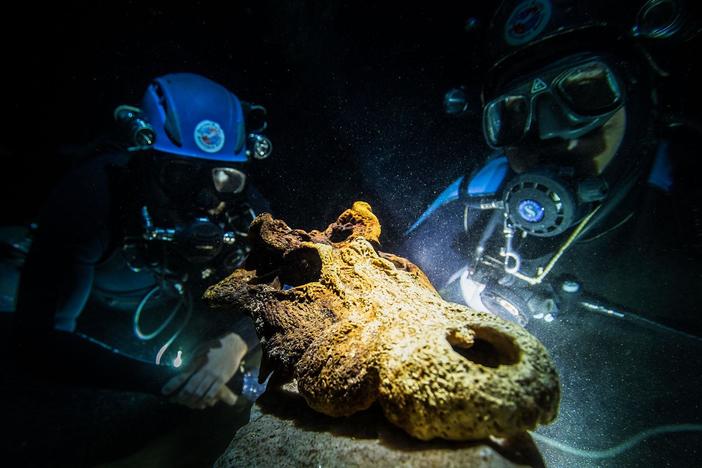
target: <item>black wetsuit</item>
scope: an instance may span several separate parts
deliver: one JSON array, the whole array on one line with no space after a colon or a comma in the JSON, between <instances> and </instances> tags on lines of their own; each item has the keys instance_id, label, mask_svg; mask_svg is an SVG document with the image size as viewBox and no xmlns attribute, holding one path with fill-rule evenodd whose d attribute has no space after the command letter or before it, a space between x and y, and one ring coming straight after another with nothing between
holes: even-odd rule
<instances>
[{"instance_id":1,"label":"black wetsuit","mask_svg":"<svg viewBox=\"0 0 702 468\"><path fill-rule=\"evenodd\" d=\"M24 266L19 289L14 323L18 371L69 383L157 393L166 381L177 373L177 369L138 358L133 352L128 355L101 341L77 332L77 320L86 310L107 309L117 312L103 317L118 315L130 318L140 300L157 285L157 276L148 269L137 272L130 268L121 250L127 232L141 236L140 206L144 201L136 170L128 165L130 156L126 154L113 154L97 157L79 166L66 176L54 190L40 217L39 226ZM233 326L251 348L258 340L252 327L240 319L223 324L210 317L219 335ZM249 183L242 197L255 211L269 210L268 203ZM105 326L99 325L106 340L118 335L117 330L103 330ZM146 157L139 153L132 157Z\"/></svg>"},{"instance_id":2,"label":"black wetsuit","mask_svg":"<svg viewBox=\"0 0 702 468\"><path fill-rule=\"evenodd\" d=\"M655 180L652 173L647 184L641 183L642 190L629 200L620 217L613 218L611 225L621 226L601 235L590 234L582 241L574 243L549 274L548 280L568 275L581 281L585 291L650 319L687 332L702 335L702 325L698 314L693 314L698 295L692 294L702 283L702 275L697 268L702 243L699 201L700 186L694 182L699 171L692 169L693 142L678 137L672 144L659 146L668 151L671 164L668 183ZM479 212L481 224L474 224L476 210L464 211L465 200L459 199L445 203L411 234L399 249L399 253L413 261L425 271L432 282L448 299L463 302L457 279L473 257L475 248L489 216ZM500 223L487 246L496 253L504 243ZM556 249L550 249L540 262L544 265Z\"/></svg>"},{"instance_id":3,"label":"black wetsuit","mask_svg":"<svg viewBox=\"0 0 702 468\"><path fill-rule=\"evenodd\" d=\"M18 371L63 382L120 389L158 393L165 381L177 372L173 367L155 364L118 353L111 347L76 333L76 321L86 307L95 283L100 281L100 266L117 247L121 241L120 203L129 198L115 182L113 172L125 170L129 155L115 154L96 158L83 164L64 178L53 192L40 217L39 226L22 272L15 316L15 331ZM124 277L120 279L129 282L134 278ZM142 275L141 282L148 281ZM140 288L149 286L145 282Z\"/></svg>"}]
</instances>

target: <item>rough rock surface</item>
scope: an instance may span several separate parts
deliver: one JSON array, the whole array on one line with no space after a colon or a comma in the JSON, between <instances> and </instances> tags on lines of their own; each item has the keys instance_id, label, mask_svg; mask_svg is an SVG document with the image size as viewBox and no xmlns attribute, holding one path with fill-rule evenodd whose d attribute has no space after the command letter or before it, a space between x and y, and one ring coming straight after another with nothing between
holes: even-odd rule
<instances>
[{"instance_id":1,"label":"rough rock surface","mask_svg":"<svg viewBox=\"0 0 702 468\"><path fill-rule=\"evenodd\" d=\"M315 467L343 466L374 467L464 467L484 468L544 467L543 459L529 436L524 434L512 440L465 442L435 440L426 442L409 437L386 421L378 407L343 418L333 418L309 410L300 396L294 392L277 390L265 394L252 409L250 422L238 431L227 449L215 464L215 468L234 467L274 467L281 468L306 466Z\"/></svg>"},{"instance_id":2,"label":"rough rock surface","mask_svg":"<svg viewBox=\"0 0 702 468\"><path fill-rule=\"evenodd\" d=\"M377 400L388 420L423 441L438 437L454 440L482 439L489 436L509 437L553 420L558 412L559 384L555 368L542 344L521 327L492 315L443 301L422 272L406 259L377 251L380 227L368 204L358 201L323 232L295 230L265 213L253 221L249 234L253 249L245 267L205 292L211 306L244 310L253 317L266 357L280 382L296 379L300 393L313 409L331 416L347 416L368 408Z\"/></svg>"}]
</instances>

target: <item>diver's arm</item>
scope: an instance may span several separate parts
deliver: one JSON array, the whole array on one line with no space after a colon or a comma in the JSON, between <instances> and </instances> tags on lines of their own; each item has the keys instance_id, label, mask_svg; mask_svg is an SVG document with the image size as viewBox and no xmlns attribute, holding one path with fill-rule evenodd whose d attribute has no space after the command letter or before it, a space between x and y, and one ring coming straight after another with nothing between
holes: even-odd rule
<instances>
[{"instance_id":1,"label":"diver's arm","mask_svg":"<svg viewBox=\"0 0 702 468\"><path fill-rule=\"evenodd\" d=\"M159 393L162 385L176 373L174 369L145 362L120 354L107 346L76 333L76 321L83 311L93 286L95 266L109 250L113 223L110 199L114 196L106 176L105 166L98 161L70 173L53 193L41 216L38 229L23 268L14 317L17 371L32 378L47 378L66 383Z\"/></svg>"},{"instance_id":2,"label":"diver's arm","mask_svg":"<svg viewBox=\"0 0 702 468\"><path fill-rule=\"evenodd\" d=\"M15 332L18 372L36 378L44 378L62 383L137 391L159 394L162 386L178 372L173 368L154 364L123 355L114 349L75 331L76 321L82 312L91 291L94 273L94 259L99 259L102 248L100 244L83 239L79 248L66 245L61 249L39 236L35 243L25 265L21 281L15 320Z\"/></svg>"},{"instance_id":3,"label":"diver's arm","mask_svg":"<svg viewBox=\"0 0 702 468\"><path fill-rule=\"evenodd\" d=\"M78 334L55 330L50 334L49 343L50 347L43 355L50 361L46 363L47 375L54 381L92 387L98 387L148 393L159 395L164 384L178 373L177 369L166 365L158 365L121 354L103 343Z\"/></svg>"}]
</instances>

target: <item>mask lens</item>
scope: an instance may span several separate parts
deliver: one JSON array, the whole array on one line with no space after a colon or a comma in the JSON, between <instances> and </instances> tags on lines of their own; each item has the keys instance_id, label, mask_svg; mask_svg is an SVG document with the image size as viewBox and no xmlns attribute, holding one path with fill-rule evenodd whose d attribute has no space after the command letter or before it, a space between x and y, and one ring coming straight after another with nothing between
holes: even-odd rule
<instances>
[{"instance_id":1,"label":"mask lens","mask_svg":"<svg viewBox=\"0 0 702 468\"><path fill-rule=\"evenodd\" d=\"M578 67L570 71L558 81L557 88L562 96L575 112L585 115L590 115L612 111L621 103L621 92L611 70L605 65L601 63L590 63Z\"/></svg>"},{"instance_id":2,"label":"mask lens","mask_svg":"<svg viewBox=\"0 0 702 468\"><path fill-rule=\"evenodd\" d=\"M214 168L212 171L212 177L215 188L219 193L240 193L244 188L246 178L244 173L234 168Z\"/></svg>"},{"instance_id":3,"label":"mask lens","mask_svg":"<svg viewBox=\"0 0 702 468\"><path fill-rule=\"evenodd\" d=\"M572 122L564 112L563 108L551 94L543 94L536 100L535 107L535 112L539 136L543 140L557 137L564 138L576 138L580 136L586 126Z\"/></svg>"},{"instance_id":4,"label":"mask lens","mask_svg":"<svg viewBox=\"0 0 702 468\"><path fill-rule=\"evenodd\" d=\"M518 142L528 130L529 116L529 103L524 96L505 96L490 103L486 108L483 121L485 132L488 142L492 146L499 147L504 146Z\"/></svg>"}]
</instances>

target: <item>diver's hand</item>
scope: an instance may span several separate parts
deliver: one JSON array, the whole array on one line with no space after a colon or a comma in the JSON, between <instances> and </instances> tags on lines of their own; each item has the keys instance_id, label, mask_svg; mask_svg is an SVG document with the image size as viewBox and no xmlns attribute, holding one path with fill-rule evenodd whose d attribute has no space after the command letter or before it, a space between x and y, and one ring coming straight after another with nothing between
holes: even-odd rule
<instances>
[{"instance_id":1,"label":"diver's hand","mask_svg":"<svg viewBox=\"0 0 702 468\"><path fill-rule=\"evenodd\" d=\"M234 405L238 398L226 385L238 369L241 361L247 351L247 345L240 336L234 333L230 333L217 340L213 340L198 348L188 366L179 374L168 381L161 390L163 394L171 397L171 401L182 404L195 409L201 409L215 404L220 400L230 405Z\"/></svg>"}]
</instances>

